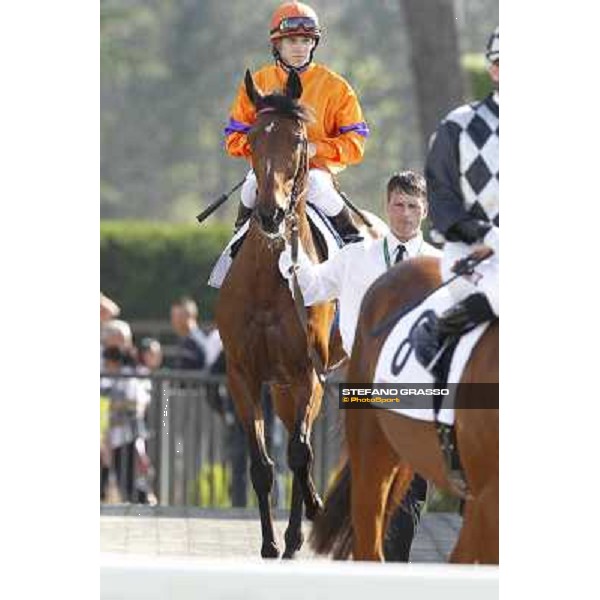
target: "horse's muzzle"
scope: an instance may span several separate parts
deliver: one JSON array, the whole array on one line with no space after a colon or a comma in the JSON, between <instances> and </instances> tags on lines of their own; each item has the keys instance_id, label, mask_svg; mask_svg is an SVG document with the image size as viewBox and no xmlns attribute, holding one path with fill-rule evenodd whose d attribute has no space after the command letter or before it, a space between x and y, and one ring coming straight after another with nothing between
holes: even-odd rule
<instances>
[{"instance_id":1,"label":"horse's muzzle","mask_svg":"<svg viewBox=\"0 0 600 600\"><path fill-rule=\"evenodd\" d=\"M278 234L280 226L285 216L284 210L277 206L274 210L264 211L259 208L257 212L257 220L262 230L269 234Z\"/></svg>"}]
</instances>

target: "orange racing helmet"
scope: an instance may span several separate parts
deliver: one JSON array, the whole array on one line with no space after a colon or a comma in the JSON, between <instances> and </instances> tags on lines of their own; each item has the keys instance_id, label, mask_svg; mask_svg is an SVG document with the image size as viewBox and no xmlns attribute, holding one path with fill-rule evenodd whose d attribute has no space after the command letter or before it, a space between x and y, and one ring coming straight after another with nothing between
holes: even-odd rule
<instances>
[{"instance_id":1,"label":"orange racing helmet","mask_svg":"<svg viewBox=\"0 0 600 600\"><path fill-rule=\"evenodd\" d=\"M273 42L281 38L301 35L315 39L318 43L321 35L321 30L316 12L309 6L301 2L293 2L282 3L273 13L270 24L270 40Z\"/></svg>"}]
</instances>

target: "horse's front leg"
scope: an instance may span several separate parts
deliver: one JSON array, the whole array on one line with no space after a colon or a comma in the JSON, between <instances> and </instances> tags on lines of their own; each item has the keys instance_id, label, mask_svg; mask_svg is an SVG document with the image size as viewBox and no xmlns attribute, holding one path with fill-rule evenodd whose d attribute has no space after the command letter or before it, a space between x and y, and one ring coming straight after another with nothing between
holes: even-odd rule
<instances>
[{"instance_id":1,"label":"horse's front leg","mask_svg":"<svg viewBox=\"0 0 600 600\"><path fill-rule=\"evenodd\" d=\"M288 464L299 484L306 508L306 517L310 520L314 520L318 512L322 510L323 504L316 489L311 473L314 456L310 441L310 436L312 429L312 425L320 410L323 388L316 375L313 373L309 382L291 387L296 407L296 416L293 431L288 446Z\"/></svg>"},{"instance_id":2,"label":"horse's front leg","mask_svg":"<svg viewBox=\"0 0 600 600\"><path fill-rule=\"evenodd\" d=\"M264 422L260 400L261 383L248 376L238 367L230 361L227 367L230 392L234 400L236 410L247 434L250 451L251 464L250 469L252 484L258 499L261 522L262 538L261 557L266 558L279 558L280 551L275 539L271 508L270 496L274 480L274 471L273 462L267 452L264 433Z\"/></svg>"},{"instance_id":3,"label":"horse's front leg","mask_svg":"<svg viewBox=\"0 0 600 600\"><path fill-rule=\"evenodd\" d=\"M275 539L271 509L271 495L274 479L274 463L268 455L266 448L264 434L264 424L261 418L256 418L250 429L249 436L251 463L250 470L252 483L258 499L261 521L262 538L261 557L266 558L279 558L280 551Z\"/></svg>"},{"instance_id":4,"label":"horse's front leg","mask_svg":"<svg viewBox=\"0 0 600 600\"><path fill-rule=\"evenodd\" d=\"M288 526L284 534L285 544L284 559L292 559L302 546L304 541L302 529L303 490L298 474L293 474L293 481L290 516ZM274 406L277 414L284 424L291 437L293 435L295 424L295 415L294 400L289 386L273 385L271 388Z\"/></svg>"},{"instance_id":5,"label":"horse's front leg","mask_svg":"<svg viewBox=\"0 0 600 600\"><path fill-rule=\"evenodd\" d=\"M304 542L304 537L302 531L302 519L303 497L302 488L298 476L294 474L293 479L291 506L289 521L288 526L284 534L285 544L285 550L282 558L287 559L294 558L295 554L300 550Z\"/></svg>"}]
</instances>

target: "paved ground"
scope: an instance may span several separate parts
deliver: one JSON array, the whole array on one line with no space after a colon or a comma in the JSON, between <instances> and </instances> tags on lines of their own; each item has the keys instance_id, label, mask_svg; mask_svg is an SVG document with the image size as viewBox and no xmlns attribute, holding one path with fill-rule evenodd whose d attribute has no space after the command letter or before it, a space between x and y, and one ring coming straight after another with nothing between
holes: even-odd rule
<instances>
[{"instance_id":1,"label":"paved ground","mask_svg":"<svg viewBox=\"0 0 600 600\"><path fill-rule=\"evenodd\" d=\"M259 555L261 537L258 512L253 510L235 509L224 511L186 507L155 507L131 505L102 505L101 510L100 526L101 551L130 554L193 556L208 558L254 557ZM429 513L424 515L412 549L411 562L445 562L457 538L461 522L459 515L447 513ZM276 534L283 550L283 535L287 522L287 514L282 511L276 512ZM297 557L306 559L316 559L306 543ZM311 525L305 522L305 538Z\"/></svg>"}]
</instances>

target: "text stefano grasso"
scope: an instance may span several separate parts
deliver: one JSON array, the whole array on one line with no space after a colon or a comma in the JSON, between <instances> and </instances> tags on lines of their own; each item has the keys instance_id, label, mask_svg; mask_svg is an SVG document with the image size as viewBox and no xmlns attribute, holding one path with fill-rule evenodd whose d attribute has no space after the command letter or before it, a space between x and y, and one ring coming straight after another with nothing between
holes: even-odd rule
<instances>
[{"instance_id":1,"label":"text stefano grasso","mask_svg":"<svg viewBox=\"0 0 600 600\"><path fill-rule=\"evenodd\" d=\"M449 395L449 389L447 388L392 388L383 387L379 388L343 388L341 391L342 395L375 396L421 395Z\"/></svg>"}]
</instances>

